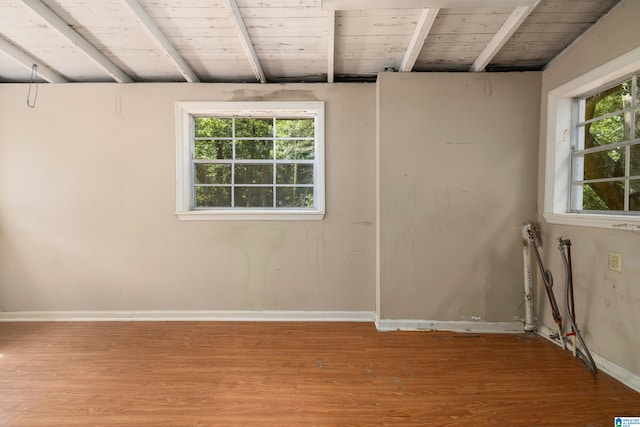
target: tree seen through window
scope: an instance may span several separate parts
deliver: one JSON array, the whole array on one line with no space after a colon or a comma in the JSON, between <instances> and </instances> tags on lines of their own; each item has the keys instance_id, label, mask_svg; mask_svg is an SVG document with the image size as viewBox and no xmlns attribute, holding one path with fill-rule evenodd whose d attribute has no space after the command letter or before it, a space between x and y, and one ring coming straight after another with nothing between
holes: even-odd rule
<instances>
[{"instance_id":1,"label":"tree seen through window","mask_svg":"<svg viewBox=\"0 0 640 427\"><path fill-rule=\"evenodd\" d=\"M577 127L578 142L573 155L573 166L581 175L573 177L577 185L581 189L582 210L591 211L621 211L640 212L640 107L638 101L637 78L633 77L614 86L578 100L581 113Z\"/></svg>"},{"instance_id":2,"label":"tree seen through window","mask_svg":"<svg viewBox=\"0 0 640 427\"><path fill-rule=\"evenodd\" d=\"M195 117L193 150L195 198L194 202L195 208L314 208L314 196L315 122L313 118L247 117Z\"/></svg>"}]
</instances>

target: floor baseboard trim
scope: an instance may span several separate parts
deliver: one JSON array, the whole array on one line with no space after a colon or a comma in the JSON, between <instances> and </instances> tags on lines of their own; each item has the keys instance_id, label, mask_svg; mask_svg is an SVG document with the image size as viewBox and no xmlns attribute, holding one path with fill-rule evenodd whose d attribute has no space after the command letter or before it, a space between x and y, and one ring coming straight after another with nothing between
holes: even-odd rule
<instances>
[{"instance_id":1,"label":"floor baseboard trim","mask_svg":"<svg viewBox=\"0 0 640 427\"><path fill-rule=\"evenodd\" d=\"M590 350L591 355L595 362L598 369L625 385L634 390L640 393L640 376L628 371L602 356ZM560 346L559 340L551 338L552 334L558 336L556 331L544 325L538 325L538 334L548 340L559 346Z\"/></svg>"},{"instance_id":2,"label":"floor baseboard trim","mask_svg":"<svg viewBox=\"0 0 640 427\"><path fill-rule=\"evenodd\" d=\"M375 318L375 313L367 311L239 311L214 310L178 311L144 310L142 311L32 311L0 312L0 322L41 322L88 321L308 321L313 322L317 321L338 322L373 322Z\"/></svg>"},{"instance_id":3,"label":"floor baseboard trim","mask_svg":"<svg viewBox=\"0 0 640 427\"><path fill-rule=\"evenodd\" d=\"M493 322L471 321L450 321L418 320L377 319L376 324L378 331L444 331L482 333L519 333L524 332L523 323L518 321L508 322Z\"/></svg>"}]
</instances>

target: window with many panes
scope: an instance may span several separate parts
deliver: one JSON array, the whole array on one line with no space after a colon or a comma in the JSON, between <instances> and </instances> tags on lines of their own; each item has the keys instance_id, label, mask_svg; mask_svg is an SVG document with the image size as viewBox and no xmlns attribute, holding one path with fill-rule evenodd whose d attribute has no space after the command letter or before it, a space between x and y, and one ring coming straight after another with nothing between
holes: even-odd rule
<instances>
[{"instance_id":1,"label":"window with many panes","mask_svg":"<svg viewBox=\"0 0 640 427\"><path fill-rule=\"evenodd\" d=\"M576 212L629 214L640 214L640 94L638 88L638 75L636 74L606 86L598 88L595 92L575 98L574 117L574 140L572 144L571 159L571 211Z\"/></svg>"},{"instance_id":2,"label":"window with many panes","mask_svg":"<svg viewBox=\"0 0 640 427\"><path fill-rule=\"evenodd\" d=\"M194 102L176 104L178 186L177 191L177 212L182 219L320 219L324 213L323 102Z\"/></svg>"},{"instance_id":3,"label":"window with many panes","mask_svg":"<svg viewBox=\"0 0 640 427\"><path fill-rule=\"evenodd\" d=\"M626 230L640 230L640 212L637 205L639 187L638 156L638 117L639 113L638 78L640 67L640 48L636 48L593 69L549 91L546 96L546 108L544 217L547 223Z\"/></svg>"}]
</instances>

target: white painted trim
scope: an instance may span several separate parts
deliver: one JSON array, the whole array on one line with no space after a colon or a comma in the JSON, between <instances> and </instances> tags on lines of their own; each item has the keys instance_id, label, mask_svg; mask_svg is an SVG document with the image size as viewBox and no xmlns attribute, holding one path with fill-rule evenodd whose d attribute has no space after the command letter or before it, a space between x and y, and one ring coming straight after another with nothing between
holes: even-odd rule
<instances>
[{"instance_id":1,"label":"white painted trim","mask_svg":"<svg viewBox=\"0 0 640 427\"><path fill-rule=\"evenodd\" d=\"M570 97L562 98L549 92L547 102L546 157L545 178L544 213L566 213L569 205L569 175L570 165L566 164L569 160L570 155L571 129L571 107L572 103ZM556 163L560 163L561 167L557 168ZM564 162L556 162L560 158Z\"/></svg>"},{"instance_id":2,"label":"white painted trim","mask_svg":"<svg viewBox=\"0 0 640 427\"><path fill-rule=\"evenodd\" d=\"M137 311L30 311L0 312L0 322L85 321L258 321L262 322L289 321L319 322L323 321L330 322L374 322L375 313L368 311L238 311L216 310L187 310L183 311L165 310L151 310Z\"/></svg>"},{"instance_id":3,"label":"white painted trim","mask_svg":"<svg viewBox=\"0 0 640 427\"><path fill-rule=\"evenodd\" d=\"M316 210L308 211L300 211L279 209L275 209L269 210L265 210L255 209L243 211L239 210L208 210L196 211L176 212L177 218L184 221L213 220L230 220L234 221L241 220L257 221L268 220L284 220L288 221L295 220L322 220L326 212Z\"/></svg>"},{"instance_id":4,"label":"white painted trim","mask_svg":"<svg viewBox=\"0 0 640 427\"><path fill-rule=\"evenodd\" d=\"M608 375L625 385L638 392L640 392L640 376L629 371L617 365L613 362L590 350L591 355L595 362L598 369ZM538 327L538 335L560 346L559 341L551 339L549 336L556 333L555 329L553 329L541 324Z\"/></svg>"},{"instance_id":5,"label":"white painted trim","mask_svg":"<svg viewBox=\"0 0 640 427\"><path fill-rule=\"evenodd\" d=\"M439 9L424 9L422 11L406 52L399 69L400 72L411 72L428 36L439 12Z\"/></svg>"},{"instance_id":6,"label":"white painted trim","mask_svg":"<svg viewBox=\"0 0 640 427\"><path fill-rule=\"evenodd\" d=\"M23 3L27 6L42 19L43 19L48 26L56 31L70 42L95 63L117 82L124 83L131 83L132 79L101 52L76 31L44 4L38 0L23 0Z\"/></svg>"},{"instance_id":7,"label":"white painted trim","mask_svg":"<svg viewBox=\"0 0 640 427\"><path fill-rule=\"evenodd\" d=\"M550 95L558 97L566 97L570 98L581 95L583 93L588 92L631 73L638 71L640 63L640 47L638 47L594 69L589 72L554 89L549 92Z\"/></svg>"},{"instance_id":8,"label":"white painted trim","mask_svg":"<svg viewBox=\"0 0 640 427\"><path fill-rule=\"evenodd\" d=\"M375 322L378 331L421 331L426 330L483 333L523 333L522 322L482 322L407 320L376 320L375 312L369 311L222 311L213 310L175 311L147 310L145 311L32 311L0 312L0 322L68 322L91 321L245 321L268 322L292 321L307 322ZM629 387L640 392L640 377L620 367L602 356L591 352L599 369ZM548 337L554 331L543 325L539 325L538 334L552 342L558 343Z\"/></svg>"},{"instance_id":9,"label":"white painted trim","mask_svg":"<svg viewBox=\"0 0 640 427\"><path fill-rule=\"evenodd\" d=\"M640 47L631 51L588 72L550 91L547 97L546 160L545 167L544 215L548 223L556 224L582 226L637 231L640 227L640 217L631 215L581 214L569 213L570 175L570 162L573 98L582 94L587 93L618 79L640 70Z\"/></svg>"},{"instance_id":10,"label":"white painted trim","mask_svg":"<svg viewBox=\"0 0 640 427\"><path fill-rule=\"evenodd\" d=\"M523 323L519 321L507 322L458 321L421 320L405 319L376 319L376 326L379 331L446 331L461 332L484 333L520 333L524 332Z\"/></svg>"},{"instance_id":11,"label":"white painted trim","mask_svg":"<svg viewBox=\"0 0 640 427\"><path fill-rule=\"evenodd\" d=\"M609 360L596 353L590 352L599 370L605 373L620 382L640 393L640 376L628 371Z\"/></svg>"},{"instance_id":12,"label":"white painted trim","mask_svg":"<svg viewBox=\"0 0 640 427\"><path fill-rule=\"evenodd\" d=\"M200 82L199 78L178 52L161 29L158 26L140 3L136 0L123 0L139 22L145 29L153 40L183 76L187 82L192 82L196 83Z\"/></svg>"},{"instance_id":13,"label":"white painted trim","mask_svg":"<svg viewBox=\"0 0 640 427\"><path fill-rule=\"evenodd\" d=\"M335 65L335 9L327 11L328 26L327 30L328 34L327 59L327 83L334 83Z\"/></svg>"},{"instance_id":14,"label":"white painted trim","mask_svg":"<svg viewBox=\"0 0 640 427\"><path fill-rule=\"evenodd\" d=\"M224 0L224 4L229 16L232 20L240 39L240 41L249 61L251 67L257 80L261 83L268 83L251 39L238 6L236 0Z\"/></svg>"},{"instance_id":15,"label":"white painted trim","mask_svg":"<svg viewBox=\"0 0 640 427\"><path fill-rule=\"evenodd\" d=\"M536 0L532 5L516 7L512 13L506 20L489 42L485 48L474 62L470 68L470 72L479 72L484 71L487 66L505 44L509 40L538 4L540 0Z\"/></svg>"},{"instance_id":16,"label":"white painted trim","mask_svg":"<svg viewBox=\"0 0 640 427\"><path fill-rule=\"evenodd\" d=\"M323 220L325 213L325 134L324 101L317 101L243 102L208 102L175 102L176 169L176 216L181 220ZM283 114L289 116L315 118L315 139L316 143L314 177L316 189L316 208L294 209L211 209L191 210L191 137L193 122L191 115L219 114L232 116L245 113L262 114L269 116Z\"/></svg>"},{"instance_id":17,"label":"white painted trim","mask_svg":"<svg viewBox=\"0 0 640 427\"><path fill-rule=\"evenodd\" d=\"M176 210L178 213L190 211L191 205L191 193L186 185L191 182L191 155L190 134L193 120L191 119L189 109L184 107L181 103L176 103L175 108L175 117L176 179Z\"/></svg>"},{"instance_id":18,"label":"white painted trim","mask_svg":"<svg viewBox=\"0 0 640 427\"><path fill-rule=\"evenodd\" d=\"M544 217L547 222L551 224L580 226L622 230L640 231L640 217L628 215L583 214L562 213L543 213Z\"/></svg>"},{"instance_id":19,"label":"white painted trim","mask_svg":"<svg viewBox=\"0 0 640 427\"><path fill-rule=\"evenodd\" d=\"M37 66L37 75L52 83L64 83L68 80L42 63L15 46L8 41L1 37L0 38L0 51L13 60L30 70L34 64Z\"/></svg>"}]
</instances>

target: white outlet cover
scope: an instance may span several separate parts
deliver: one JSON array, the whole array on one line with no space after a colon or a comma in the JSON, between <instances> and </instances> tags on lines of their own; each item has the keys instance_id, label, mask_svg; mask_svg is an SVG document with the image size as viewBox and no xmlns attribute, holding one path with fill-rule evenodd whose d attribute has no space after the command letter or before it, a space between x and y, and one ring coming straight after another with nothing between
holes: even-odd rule
<instances>
[{"instance_id":1,"label":"white outlet cover","mask_svg":"<svg viewBox=\"0 0 640 427\"><path fill-rule=\"evenodd\" d=\"M609 270L619 272L623 271L622 270L622 254L618 252L609 252L608 261L608 266Z\"/></svg>"}]
</instances>

